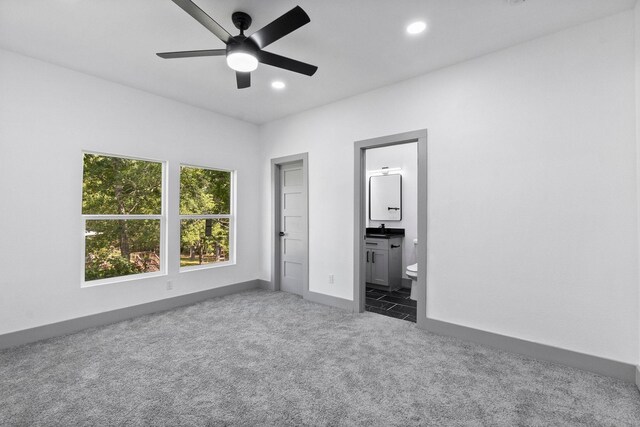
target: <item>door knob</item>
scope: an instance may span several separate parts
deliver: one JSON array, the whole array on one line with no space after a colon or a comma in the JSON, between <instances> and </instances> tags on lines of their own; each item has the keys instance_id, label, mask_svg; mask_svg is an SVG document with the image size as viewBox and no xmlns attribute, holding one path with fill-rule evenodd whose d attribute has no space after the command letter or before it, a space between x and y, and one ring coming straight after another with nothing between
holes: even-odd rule
<instances>
[{"instance_id":1,"label":"door knob","mask_svg":"<svg viewBox=\"0 0 640 427\"><path fill-rule=\"evenodd\" d=\"M285 233L281 231L280 233L279 231L279 236L281 237L285 236Z\"/></svg>"}]
</instances>

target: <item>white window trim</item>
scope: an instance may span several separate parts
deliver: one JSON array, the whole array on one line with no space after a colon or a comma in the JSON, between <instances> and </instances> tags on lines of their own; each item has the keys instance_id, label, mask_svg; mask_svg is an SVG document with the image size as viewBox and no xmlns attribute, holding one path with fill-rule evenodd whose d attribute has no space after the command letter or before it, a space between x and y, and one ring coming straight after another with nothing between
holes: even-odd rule
<instances>
[{"instance_id":1,"label":"white window trim","mask_svg":"<svg viewBox=\"0 0 640 427\"><path fill-rule=\"evenodd\" d=\"M156 277L167 275L168 246L167 241L168 228L166 215L168 198L167 167L167 161L161 160L91 151L83 150L81 153L81 164L84 165L84 158L85 154L96 155L152 162L161 164L161 214L147 215L115 215L111 214L107 215L95 214L81 214L81 288L91 287ZM86 221L91 220L142 220L160 220L160 270L156 272L142 273L88 281L85 281L86 241L85 230L86 232ZM83 189L83 179L81 179L80 186L80 197L82 203Z\"/></svg>"},{"instance_id":2,"label":"white window trim","mask_svg":"<svg viewBox=\"0 0 640 427\"><path fill-rule=\"evenodd\" d=\"M194 271L231 266L236 265L236 179L237 171L215 167L180 163L179 172L184 167L220 171L230 173L230 199L230 214L224 214L186 215L178 214L179 227L178 245L181 246L181 228L182 220L197 219L229 219L229 261L199 265L179 267L179 273L184 273ZM178 190L178 206L180 203L181 197L180 190ZM178 265L180 264L180 260L178 260ZM179 255L180 257L180 250L178 250ZM180 189L180 181L178 187Z\"/></svg>"}]
</instances>

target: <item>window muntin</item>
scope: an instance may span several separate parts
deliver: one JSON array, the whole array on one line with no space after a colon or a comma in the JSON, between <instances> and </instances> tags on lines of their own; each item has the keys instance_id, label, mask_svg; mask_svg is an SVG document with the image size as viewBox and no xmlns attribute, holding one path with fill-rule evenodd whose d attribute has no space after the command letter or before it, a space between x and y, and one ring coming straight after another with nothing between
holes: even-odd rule
<instances>
[{"instance_id":1,"label":"window muntin","mask_svg":"<svg viewBox=\"0 0 640 427\"><path fill-rule=\"evenodd\" d=\"M165 274L164 232L165 224L163 196L164 178L164 163L160 162L109 155L89 153L84 153L83 164L83 179L82 220L84 233L83 246L83 285L91 285L109 283L143 275Z\"/></svg>"},{"instance_id":2,"label":"window muntin","mask_svg":"<svg viewBox=\"0 0 640 427\"><path fill-rule=\"evenodd\" d=\"M180 269L190 269L210 266L225 265L234 262L233 255L234 233L233 190L234 172L186 165L182 165L180 173Z\"/></svg>"}]
</instances>

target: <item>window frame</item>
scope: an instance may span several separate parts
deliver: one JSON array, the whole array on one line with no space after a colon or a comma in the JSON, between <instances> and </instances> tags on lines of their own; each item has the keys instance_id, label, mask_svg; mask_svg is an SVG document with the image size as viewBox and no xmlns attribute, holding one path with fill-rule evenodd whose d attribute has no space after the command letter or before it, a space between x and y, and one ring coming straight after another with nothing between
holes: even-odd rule
<instances>
[{"instance_id":1,"label":"window frame","mask_svg":"<svg viewBox=\"0 0 640 427\"><path fill-rule=\"evenodd\" d=\"M167 180L167 161L140 157L100 152L88 150L81 150L81 157L80 201L81 221L81 288L85 288L110 284L163 276L167 276L168 246L168 242L167 235L168 231L167 222L168 185ZM84 158L86 154L158 163L161 165L161 213L152 215L138 214L125 215L113 214L86 214L82 213L82 209L84 176ZM92 220L124 220L160 220L160 270L155 272L140 273L87 281L85 280L86 258L86 222Z\"/></svg>"},{"instance_id":2,"label":"window frame","mask_svg":"<svg viewBox=\"0 0 640 427\"><path fill-rule=\"evenodd\" d=\"M178 258L179 273L183 273L207 269L224 267L236 265L236 188L237 171L218 167L197 165L185 163L180 163L178 173ZM230 175L230 189L229 214L180 214L181 188L181 172L183 167L228 172ZM210 263L200 265L184 266L180 266L180 254L182 227L182 220L202 220L205 219L229 219L229 261Z\"/></svg>"}]
</instances>

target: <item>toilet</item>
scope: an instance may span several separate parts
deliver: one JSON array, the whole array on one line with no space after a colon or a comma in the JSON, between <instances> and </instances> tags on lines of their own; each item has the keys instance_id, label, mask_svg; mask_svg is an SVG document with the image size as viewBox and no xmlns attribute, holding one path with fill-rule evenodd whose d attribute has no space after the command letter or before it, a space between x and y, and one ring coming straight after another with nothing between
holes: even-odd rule
<instances>
[{"instance_id":1,"label":"toilet","mask_svg":"<svg viewBox=\"0 0 640 427\"><path fill-rule=\"evenodd\" d=\"M410 299L417 300L417 286L418 264L416 263L411 265L407 266L405 273L411 280L411 290ZM419 240L415 239L413 241L414 246L417 246Z\"/></svg>"},{"instance_id":2,"label":"toilet","mask_svg":"<svg viewBox=\"0 0 640 427\"><path fill-rule=\"evenodd\" d=\"M407 268L405 273L411 280L411 290L410 299L415 300L417 300L417 282L418 268L418 264L417 263L407 266Z\"/></svg>"}]
</instances>

